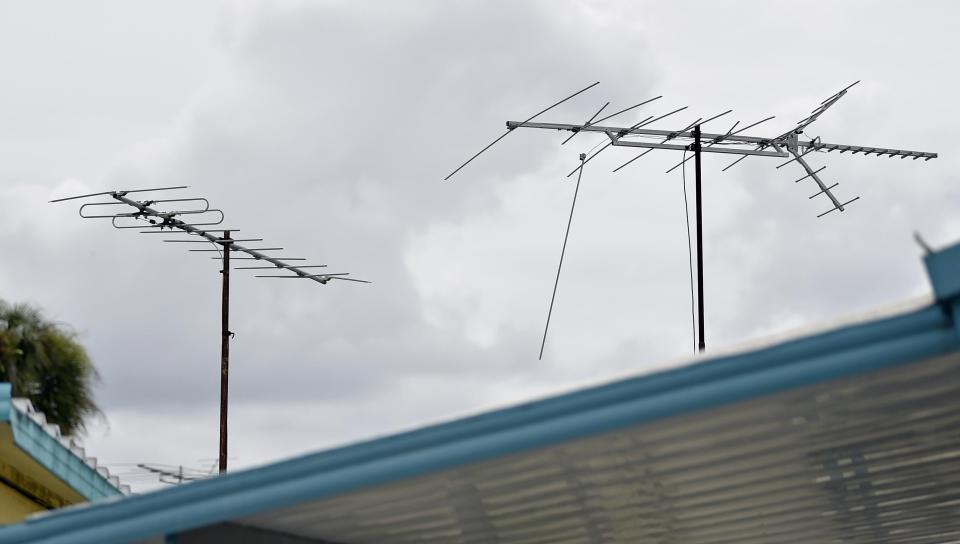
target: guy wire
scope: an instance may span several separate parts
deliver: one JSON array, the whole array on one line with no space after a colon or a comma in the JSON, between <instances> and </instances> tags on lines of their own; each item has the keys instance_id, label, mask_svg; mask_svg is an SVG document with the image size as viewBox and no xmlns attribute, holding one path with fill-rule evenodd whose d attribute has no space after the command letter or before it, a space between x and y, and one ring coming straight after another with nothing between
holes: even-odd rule
<instances>
[{"instance_id":1,"label":"guy wire","mask_svg":"<svg viewBox=\"0 0 960 544\"><path fill-rule=\"evenodd\" d=\"M581 163L576 184L567 226L562 248L559 264L552 295L541 346L539 359L542 359L546 339L553 308L565 252L571 226L584 165L585 163L586 154L580 154Z\"/></svg>"}]
</instances>

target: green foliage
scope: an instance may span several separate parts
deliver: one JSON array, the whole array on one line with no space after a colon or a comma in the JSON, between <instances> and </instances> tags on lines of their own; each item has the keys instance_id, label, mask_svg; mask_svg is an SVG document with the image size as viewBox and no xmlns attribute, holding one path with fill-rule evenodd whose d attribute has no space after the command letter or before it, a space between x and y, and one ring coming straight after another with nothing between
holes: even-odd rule
<instances>
[{"instance_id":1,"label":"green foliage","mask_svg":"<svg viewBox=\"0 0 960 544\"><path fill-rule=\"evenodd\" d=\"M99 377L84 348L79 344L75 333L44 318L39 310L24 304L10 305L0 299L0 370L13 387L15 396L29 398L36 409L44 413L48 421L58 424L65 435L72 435L84 431L86 419L102 414L93 399L92 386Z\"/></svg>"}]
</instances>

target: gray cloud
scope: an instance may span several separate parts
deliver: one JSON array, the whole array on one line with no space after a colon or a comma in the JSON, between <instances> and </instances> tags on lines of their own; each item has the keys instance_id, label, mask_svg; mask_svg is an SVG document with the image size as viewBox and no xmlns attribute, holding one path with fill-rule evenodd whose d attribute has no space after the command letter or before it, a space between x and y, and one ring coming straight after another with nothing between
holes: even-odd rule
<instances>
[{"instance_id":1,"label":"gray cloud","mask_svg":"<svg viewBox=\"0 0 960 544\"><path fill-rule=\"evenodd\" d=\"M631 155L613 149L587 166L545 360L536 358L573 185L563 176L600 137L579 136L563 148L558 134L519 130L447 183L441 178L500 132L506 119L518 119L597 79L601 86L544 118L584 120L606 99L619 108L661 93L666 97L643 111L657 114L690 103L676 124L734 107L737 120L779 115L766 131L780 131L850 79L866 80L813 128L826 139L949 151L950 131L926 123L945 107L951 113L954 82L928 63L906 63L921 51L946 63L928 44L948 34L938 25L924 35L912 15L903 22L917 43L858 43L891 23L892 14L870 9L854 32L827 20L814 42L825 48L846 44L842 54L813 56L809 48L747 46L798 34L803 23L766 5L745 22L712 5L697 19L672 6L535 2L425 2L416 4L311 3L218 8L199 14L183 44L167 22L143 44L129 35L131 50L151 52L142 63L108 60L92 45L78 64L120 67L115 85L137 92L116 94L81 77L98 99L73 104L57 92L3 113L25 127L30 113L44 121L35 138L57 135L66 143L50 146L50 167L37 160L39 141L2 134L23 156L2 165L0 250L17 258L0 265L2 297L35 301L83 332L104 378L99 394L113 427L90 435L90 448L108 460L189 463L215 453L219 334L219 276L216 263L156 239L79 220L71 207L44 204L52 196L102 188L187 184L226 211L229 226L375 284L272 282L236 272L232 292L232 445L241 466L655 368L690 354L687 260L680 172L662 174L679 156L654 153L616 175L609 171ZM911 231L918 228L937 244L960 236L955 188L948 181L955 162L947 155L931 163L846 157L823 158L845 192L863 197L846 213L815 220L825 204L806 200L812 190L791 183L798 176L755 158L722 175L717 157L708 157L705 170L708 332L712 348L921 294L926 289ZM35 60L48 75L31 77L30 61L20 59L22 79L36 86L62 72L61 64ZM50 116L52 106L75 108L87 121ZM859 9L833 8L832 19L846 20ZM107 33L96 42L116 47L121 37ZM904 73L888 70L890 58L906 67Z\"/></svg>"}]
</instances>

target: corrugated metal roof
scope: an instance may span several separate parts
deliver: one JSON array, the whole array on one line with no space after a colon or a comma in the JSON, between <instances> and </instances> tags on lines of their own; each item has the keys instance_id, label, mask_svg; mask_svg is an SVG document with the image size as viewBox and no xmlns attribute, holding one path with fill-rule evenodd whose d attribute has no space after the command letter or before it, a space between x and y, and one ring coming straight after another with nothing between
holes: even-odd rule
<instances>
[{"instance_id":1,"label":"corrugated metal roof","mask_svg":"<svg viewBox=\"0 0 960 544\"><path fill-rule=\"evenodd\" d=\"M346 543L586 543L651 541L713 544L767 542L921 542L960 539L960 402L960 356L956 353L900 368L825 383L715 409L657 421L529 452L448 470L384 486L240 518L242 524Z\"/></svg>"},{"instance_id":2,"label":"corrugated metal roof","mask_svg":"<svg viewBox=\"0 0 960 544\"><path fill-rule=\"evenodd\" d=\"M937 302L921 309L643 377L629 379L511 408L101 505L59 513L0 530L0 542L83 543L127 542L175 532L187 538L191 529L230 522L347 544L425 542L613 543L646 541L720 544L773 542L934 543L960 540L960 396L960 291L951 278L944 290L934 283ZM960 245L926 259L933 278L960 274Z\"/></svg>"}]
</instances>

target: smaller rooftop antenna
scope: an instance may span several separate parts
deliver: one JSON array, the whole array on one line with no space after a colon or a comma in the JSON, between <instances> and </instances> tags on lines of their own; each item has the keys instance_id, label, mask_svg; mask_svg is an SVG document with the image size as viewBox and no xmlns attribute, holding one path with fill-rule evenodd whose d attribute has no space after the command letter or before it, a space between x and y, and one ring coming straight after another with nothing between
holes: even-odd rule
<instances>
[{"instance_id":1,"label":"smaller rooftop antenna","mask_svg":"<svg viewBox=\"0 0 960 544\"><path fill-rule=\"evenodd\" d=\"M696 180L696 208L699 333L698 349L705 350L704 314L701 170L701 154L706 153L732 154L740 157L722 169L726 171L750 156L789 158L776 169L796 162L805 174L794 182L813 180L817 190L809 199L825 195L831 206L816 217L822 217L835 211L844 212L848 205L858 200L859 196L843 201L833 193L838 183L829 184L820 176L826 167L814 168L806 159L813 153L844 153L929 160L937 157L936 153L823 142L819 137L804 137L807 129L856 85L858 81L849 85L822 101L792 128L776 136L750 136L744 132L775 118L770 116L738 129L739 121L726 131L714 133L702 132L702 126L732 112L728 110L708 118L700 117L678 129L654 129L651 125L687 109L683 106L657 116L651 115L631 125L607 125L602 123L612 117L661 98L657 96L598 120L594 120L609 105L608 101L584 123L555 123L532 121L539 115L597 85L594 83L548 108L522 121L506 121L507 132L469 159L444 179L448 179L516 128L525 128L572 132L560 145L581 133L595 133L604 137L587 155L581 154L579 163L566 177L582 171L585 164L610 147L638 148L644 150L613 170L618 172L654 150L690 151L695 162ZM540 353L541 358L556 292L556 281ZM668 169L667 173L684 166L689 158L684 157L679 163ZM566 235L561 255L561 268L566 245ZM573 211L573 206L567 228L568 237ZM574 205L578 190L574 190Z\"/></svg>"},{"instance_id":2,"label":"smaller rooftop antenna","mask_svg":"<svg viewBox=\"0 0 960 544\"><path fill-rule=\"evenodd\" d=\"M238 229L219 227L225 219L222 210L211 208L208 200L202 197L137 200L130 198L129 194L187 189L186 185L143 189L106 191L55 199L54 203L94 197L109 196L113 201L83 203L77 211L83 219L109 219L116 229L148 229L139 231L145 234L161 233L187 235L187 237L162 241L169 243L189 243L212 244L212 249L190 249L191 252L216 251L218 256L212 258L222 261L221 335L219 471L224 473L227 468L227 425L229 358L229 340L235 334L229 330L229 290L232 252L247 255L236 259L259 261L269 266L241 267L236 269L273 269L284 273L276 275L258 275L254 277L310 280L324 285L332 280L371 283L365 280L344 277L349 273L312 273L306 268L323 268L326 264L304 265L292 265L289 261L307 260L301 257L279 257L266 252L281 251L283 247L248 247L240 242L261 242L262 238L233 238Z\"/></svg>"},{"instance_id":3,"label":"smaller rooftop antenna","mask_svg":"<svg viewBox=\"0 0 960 544\"><path fill-rule=\"evenodd\" d=\"M209 470L186 467L182 465L165 465L157 464L137 463L137 467L147 472L158 475L158 480L162 483L178 485L186 482L204 479L211 477L213 468L212 466Z\"/></svg>"}]
</instances>

